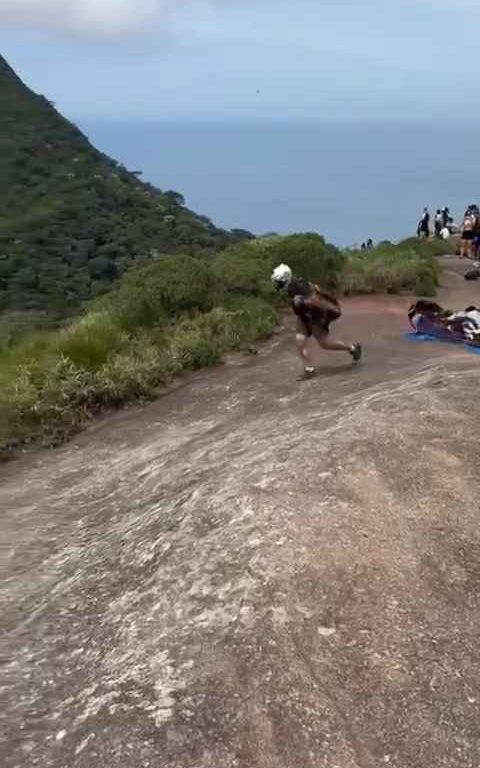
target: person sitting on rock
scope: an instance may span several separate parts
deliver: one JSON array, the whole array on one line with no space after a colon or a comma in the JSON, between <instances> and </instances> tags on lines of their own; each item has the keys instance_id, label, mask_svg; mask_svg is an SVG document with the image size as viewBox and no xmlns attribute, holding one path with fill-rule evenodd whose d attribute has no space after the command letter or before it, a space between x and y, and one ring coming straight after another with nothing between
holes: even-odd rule
<instances>
[{"instance_id":1,"label":"person sitting on rock","mask_svg":"<svg viewBox=\"0 0 480 768\"><path fill-rule=\"evenodd\" d=\"M272 273L272 283L278 290L285 289L291 301L293 310L297 318L296 331L296 342L297 350L304 365L304 371L299 380L311 378L315 373L315 367L312 362L308 346L309 339L313 337L322 349L329 351L339 351L348 353L356 363L362 358L362 348L360 343L349 344L339 341L332 341L329 334L330 324L341 316L341 309L337 299L321 290L319 286L299 278L294 278L291 269L286 264L281 264Z\"/></svg>"}]
</instances>

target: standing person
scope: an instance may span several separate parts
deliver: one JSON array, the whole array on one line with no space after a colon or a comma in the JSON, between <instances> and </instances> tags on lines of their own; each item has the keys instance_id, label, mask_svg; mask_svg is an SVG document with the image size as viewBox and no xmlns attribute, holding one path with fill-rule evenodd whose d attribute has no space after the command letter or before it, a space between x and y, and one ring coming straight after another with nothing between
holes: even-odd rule
<instances>
[{"instance_id":1,"label":"standing person","mask_svg":"<svg viewBox=\"0 0 480 768\"><path fill-rule=\"evenodd\" d=\"M479 206L475 205L471 207L471 212L475 219L473 232L474 232L471 255L474 260L478 260L480 249L480 211Z\"/></svg>"},{"instance_id":2,"label":"standing person","mask_svg":"<svg viewBox=\"0 0 480 768\"><path fill-rule=\"evenodd\" d=\"M440 209L437 209L434 220L435 235L438 239L441 235L441 232L444 227L444 217Z\"/></svg>"},{"instance_id":3,"label":"standing person","mask_svg":"<svg viewBox=\"0 0 480 768\"><path fill-rule=\"evenodd\" d=\"M417 236L425 238L429 238L430 234L430 216L428 208L424 208L418 227L417 232Z\"/></svg>"},{"instance_id":4,"label":"standing person","mask_svg":"<svg viewBox=\"0 0 480 768\"><path fill-rule=\"evenodd\" d=\"M304 371L299 380L308 379L315 375L315 369L308 348L309 339L313 337L322 349L329 351L339 351L347 353L352 357L353 361L358 362L362 356L362 348L360 343L349 344L339 341L335 342L330 339L330 324L341 316L341 309L337 300L329 294L322 291L318 286L300 278L294 278L291 269L283 263L275 269L272 275L272 282L277 289L286 289L292 304L292 308L297 318L296 333L296 344L298 353L304 365Z\"/></svg>"},{"instance_id":5,"label":"standing person","mask_svg":"<svg viewBox=\"0 0 480 768\"><path fill-rule=\"evenodd\" d=\"M461 245L460 258L473 258L473 249L477 220L474 212L470 206L466 209L461 228Z\"/></svg>"},{"instance_id":6,"label":"standing person","mask_svg":"<svg viewBox=\"0 0 480 768\"><path fill-rule=\"evenodd\" d=\"M448 228L450 223L453 221L452 217L450 216L450 212L448 207L444 207L441 212L442 216L442 228Z\"/></svg>"}]
</instances>

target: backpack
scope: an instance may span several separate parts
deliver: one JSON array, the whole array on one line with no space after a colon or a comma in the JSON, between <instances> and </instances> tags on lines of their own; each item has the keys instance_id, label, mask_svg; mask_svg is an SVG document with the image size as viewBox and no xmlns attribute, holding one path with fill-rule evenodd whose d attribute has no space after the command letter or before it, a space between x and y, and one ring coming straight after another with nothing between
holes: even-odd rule
<instances>
[{"instance_id":1,"label":"backpack","mask_svg":"<svg viewBox=\"0 0 480 768\"><path fill-rule=\"evenodd\" d=\"M305 301L301 306L295 306L295 301L293 307L295 314L305 320L312 321L312 320L333 322L339 318L342 314L340 305L335 297L321 290L319 286L302 279L303 278L294 278L288 285L287 293L291 299L295 300L295 297L300 296L304 297Z\"/></svg>"},{"instance_id":2,"label":"backpack","mask_svg":"<svg viewBox=\"0 0 480 768\"><path fill-rule=\"evenodd\" d=\"M314 284L312 285L313 293L309 298L311 303L313 303L315 307L322 311L327 313L328 318L331 323L341 317L342 311L338 300L333 296L321 290L318 285Z\"/></svg>"}]
</instances>

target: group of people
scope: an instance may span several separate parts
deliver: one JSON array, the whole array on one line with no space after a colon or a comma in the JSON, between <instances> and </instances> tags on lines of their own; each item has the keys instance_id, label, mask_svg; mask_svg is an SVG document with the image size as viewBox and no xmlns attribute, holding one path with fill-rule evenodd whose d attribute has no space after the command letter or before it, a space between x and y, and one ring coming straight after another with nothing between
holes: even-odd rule
<instances>
[{"instance_id":1,"label":"group of people","mask_svg":"<svg viewBox=\"0 0 480 768\"><path fill-rule=\"evenodd\" d=\"M437 210L434 216L434 225L433 234L438 238L448 239L451 235L454 224L453 216L452 218L448 207L445 207ZM431 217L428 208L424 208L423 212L418 224L417 231L417 237L428 239L432 234L431 227Z\"/></svg>"},{"instance_id":2,"label":"group of people","mask_svg":"<svg viewBox=\"0 0 480 768\"><path fill-rule=\"evenodd\" d=\"M464 214L460 228L455 224L448 207L437 209L433 219L433 233L431 227L431 217L428 208L424 208L423 212L417 227L417 236L425 239L430 238L432 234L437 238L442 238L447 239L453 234L459 233L461 238L461 243L460 254L461 258L469 258L477 261L480 251L480 211L479 206L475 204L471 204L467 208Z\"/></svg>"},{"instance_id":3,"label":"group of people","mask_svg":"<svg viewBox=\"0 0 480 768\"><path fill-rule=\"evenodd\" d=\"M374 243L372 239L370 237L367 241L362 243L361 248L362 251L369 250L373 250L374 246Z\"/></svg>"}]
</instances>

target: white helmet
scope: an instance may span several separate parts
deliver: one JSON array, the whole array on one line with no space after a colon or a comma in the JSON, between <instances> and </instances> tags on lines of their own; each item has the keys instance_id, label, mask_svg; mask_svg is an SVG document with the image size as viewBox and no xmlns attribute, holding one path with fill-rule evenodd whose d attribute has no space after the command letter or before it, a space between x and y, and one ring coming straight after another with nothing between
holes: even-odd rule
<instances>
[{"instance_id":1,"label":"white helmet","mask_svg":"<svg viewBox=\"0 0 480 768\"><path fill-rule=\"evenodd\" d=\"M279 288L287 286L291 282L292 278L292 271L289 266L282 264L277 267L273 271L271 279L274 286Z\"/></svg>"}]
</instances>

